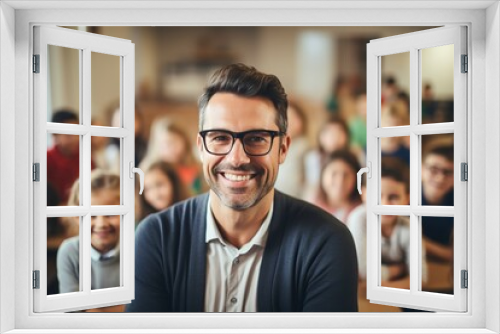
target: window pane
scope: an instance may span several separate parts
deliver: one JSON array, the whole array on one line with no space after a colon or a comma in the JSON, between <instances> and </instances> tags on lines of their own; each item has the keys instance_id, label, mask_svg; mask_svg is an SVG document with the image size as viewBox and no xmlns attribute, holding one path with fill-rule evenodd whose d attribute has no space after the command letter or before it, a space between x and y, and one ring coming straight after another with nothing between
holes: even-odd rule
<instances>
[{"instance_id":1,"label":"window pane","mask_svg":"<svg viewBox=\"0 0 500 334\"><path fill-rule=\"evenodd\" d=\"M91 279L91 286L92 290L107 288L117 287L121 286L120 279L120 234L121 216L117 215L111 216L91 216L91 268L92 272Z\"/></svg>"},{"instance_id":2,"label":"window pane","mask_svg":"<svg viewBox=\"0 0 500 334\"><path fill-rule=\"evenodd\" d=\"M381 286L405 289L410 289L410 275L409 271L410 265L410 224L408 216L398 216L380 215L381 256Z\"/></svg>"},{"instance_id":3,"label":"window pane","mask_svg":"<svg viewBox=\"0 0 500 334\"><path fill-rule=\"evenodd\" d=\"M80 258L79 235L80 217L52 217L47 219L47 294L49 295L80 291Z\"/></svg>"},{"instance_id":4,"label":"window pane","mask_svg":"<svg viewBox=\"0 0 500 334\"><path fill-rule=\"evenodd\" d=\"M120 170L120 138L92 136L91 141L92 172L91 175L91 205L121 205L120 196L121 183Z\"/></svg>"},{"instance_id":5,"label":"window pane","mask_svg":"<svg viewBox=\"0 0 500 334\"><path fill-rule=\"evenodd\" d=\"M47 122L70 123L79 124L80 104L80 50L57 46L48 45L47 52L48 81L47 90Z\"/></svg>"},{"instance_id":6,"label":"window pane","mask_svg":"<svg viewBox=\"0 0 500 334\"><path fill-rule=\"evenodd\" d=\"M80 145L80 136L75 135L57 134L48 134L50 140L47 144L47 168L46 172L47 182L47 206L61 206L72 205L77 206L81 205L79 189L75 188L72 192L72 188L79 177L80 171L79 159Z\"/></svg>"},{"instance_id":7,"label":"window pane","mask_svg":"<svg viewBox=\"0 0 500 334\"><path fill-rule=\"evenodd\" d=\"M381 56L381 65L382 81L381 85L382 89L381 100L381 127L388 127L409 125L409 103L410 81L410 52Z\"/></svg>"},{"instance_id":8,"label":"window pane","mask_svg":"<svg viewBox=\"0 0 500 334\"><path fill-rule=\"evenodd\" d=\"M447 45L432 48L422 49L420 54L421 58L422 113L421 116L422 124L430 123L453 122L454 118L453 113L454 91L454 45Z\"/></svg>"},{"instance_id":9,"label":"window pane","mask_svg":"<svg viewBox=\"0 0 500 334\"><path fill-rule=\"evenodd\" d=\"M447 206L453 206L454 200L454 138L453 134L445 134L441 135L426 135L421 137L422 145L422 168L421 172L422 194L421 201L422 205Z\"/></svg>"},{"instance_id":10,"label":"window pane","mask_svg":"<svg viewBox=\"0 0 500 334\"><path fill-rule=\"evenodd\" d=\"M91 52L91 99L92 103L91 124L99 126L108 126L119 127L121 123L120 110L120 57L101 53Z\"/></svg>"},{"instance_id":11,"label":"window pane","mask_svg":"<svg viewBox=\"0 0 500 334\"><path fill-rule=\"evenodd\" d=\"M397 154L389 155L382 153L381 164L380 202L381 205L409 205L410 191L410 186L409 177L410 171L409 164L409 159L403 158ZM382 141L387 140L399 140L399 138L406 139L403 137L395 137L391 138L383 138Z\"/></svg>"},{"instance_id":12,"label":"window pane","mask_svg":"<svg viewBox=\"0 0 500 334\"><path fill-rule=\"evenodd\" d=\"M449 294L453 294L454 285L453 282L454 278L453 271L453 237L454 217L421 217L422 227L422 234L423 248L425 246L427 271L422 273L422 290L424 291Z\"/></svg>"}]
</instances>

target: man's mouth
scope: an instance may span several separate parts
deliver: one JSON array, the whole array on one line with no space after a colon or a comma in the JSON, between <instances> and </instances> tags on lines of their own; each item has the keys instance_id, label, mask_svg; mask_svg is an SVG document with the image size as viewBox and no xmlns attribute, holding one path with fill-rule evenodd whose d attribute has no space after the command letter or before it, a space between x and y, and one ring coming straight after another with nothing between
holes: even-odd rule
<instances>
[{"instance_id":1,"label":"man's mouth","mask_svg":"<svg viewBox=\"0 0 500 334\"><path fill-rule=\"evenodd\" d=\"M236 182L247 181L254 178L257 175L255 174L243 174L245 175L240 174L222 173L220 174L225 178L230 181Z\"/></svg>"}]
</instances>

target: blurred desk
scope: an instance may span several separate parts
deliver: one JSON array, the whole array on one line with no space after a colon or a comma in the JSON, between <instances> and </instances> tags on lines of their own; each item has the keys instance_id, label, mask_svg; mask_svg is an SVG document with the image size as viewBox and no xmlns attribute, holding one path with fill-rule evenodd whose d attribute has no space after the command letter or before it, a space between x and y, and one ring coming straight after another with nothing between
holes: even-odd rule
<instances>
[{"instance_id":1,"label":"blurred desk","mask_svg":"<svg viewBox=\"0 0 500 334\"><path fill-rule=\"evenodd\" d=\"M448 263L432 262L430 260L427 264L428 276L428 281L423 286L423 291L453 294L453 265ZM401 312L401 308L397 307L389 306L371 303L366 297L366 284L358 284L358 306L359 312Z\"/></svg>"},{"instance_id":2,"label":"blurred desk","mask_svg":"<svg viewBox=\"0 0 500 334\"><path fill-rule=\"evenodd\" d=\"M358 284L358 308L359 312L401 312L401 308L397 307L370 303L370 301L366 299L366 284Z\"/></svg>"},{"instance_id":3,"label":"blurred desk","mask_svg":"<svg viewBox=\"0 0 500 334\"><path fill-rule=\"evenodd\" d=\"M422 290L424 291L444 293L453 293L453 265L450 263L444 263L440 262L428 261L427 264L427 271L428 278L427 282L422 284Z\"/></svg>"}]
</instances>

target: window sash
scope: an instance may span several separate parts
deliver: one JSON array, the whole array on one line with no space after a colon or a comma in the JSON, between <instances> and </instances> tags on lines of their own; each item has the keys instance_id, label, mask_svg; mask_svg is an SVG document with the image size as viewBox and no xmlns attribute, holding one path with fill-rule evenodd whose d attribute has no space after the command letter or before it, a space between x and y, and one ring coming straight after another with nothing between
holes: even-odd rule
<instances>
[{"instance_id":1,"label":"window sash","mask_svg":"<svg viewBox=\"0 0 500 334\"><path fill-rule=\"evenodd\" d=\"M465 27L451 26L375 40L370 42L367 49L367 160L372 166L372 178L367 180L367 298L374 302L389 305L428 310L453 311L465 312L467 308L467 289L461 289L460 278L460 271L467 269L466 233L467 203L467 190L466 183L460 181L460 162L467 162L466 101L466 75L460 73L460 55L467 53L465 40L466 32ZM419 124L421 94L420 89L420 49L454 44L454 123ZM431 215L454 217L454 295L450 296L420 291L421 287L421 230L418 217ZM454 133L454 187L455 197L454 206L449 208L416 205L421 197L421 135ZM388 288L380 286L381 268L381 244L379 215L387 213L410 215L410 290ZM410 126L381 128L381 56L410 51ZM381 162L380 139L395 136L410 136L410 206L391 207L378 205L380 196L380 166Z\"/></svg>"},{"instance_id":2,"label":"window sash","mask_svg":"<svg viewBox=\"0 0 500 334\"><path fill-rule=\"evenodd\" d=\"M34 54L40 54L40 73L33 74L34 88L34 161L40 163L41 181L34 184L34 270L40 270L40 289L34 289L34 312L70 311L107 305L128 303L134 297L134 182L129 176L128 163L134 159L134 46L129 41L62 28L40 26L35 28L34 43ZM81 292L47 296L47 217L80 217L79 250L80 264L79 275ZM48 45L77 49L80 55L79 74L80 83L79 116L80 124L68 124L47 122L47 87L48 83L47 52ZM47 207L46 191L47 183L46 175L47 165L47 135L56 133L80 136L79 164L80 176L80 206L58 207ZM115 55L120 57L120 78L121 114L122 126L118 128L91 126L91 52ZM96 290L91 290L91 216L104 215L120 215L120 287ZM91 136L120 137L120 197L121 205L111 206L92 206L90 185L91 165Z\"/></svg>"}]
</instances>

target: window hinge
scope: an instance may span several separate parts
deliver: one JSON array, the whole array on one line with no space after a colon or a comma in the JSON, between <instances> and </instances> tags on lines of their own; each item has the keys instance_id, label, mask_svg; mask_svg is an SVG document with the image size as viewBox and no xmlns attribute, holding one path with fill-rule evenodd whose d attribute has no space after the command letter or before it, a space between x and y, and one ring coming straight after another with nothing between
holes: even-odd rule
<instances>
[{"instance_id":1,"label":"window hinge","mask_svg":"<svg viewBox=\"0 0 500 334\"><path fill-rule=\"evenodd\" d=\"M40 73L40 55L36 54L34 55L33 56L33 73Z\"/></svg>"},{"instance_id":2,"label":"window hinge","mask_svg":"<svg viewBox=\"0 0 500 334\"><path fill-rule=\"evenodd\" d=\"M467 289L468 287L468 271L466 270L461 270L461 288L463 289Z\"/></svg>"},{"instance_id":3,"label":"window hinge","mask_svg":"<svg viewBox=\"0 0 500 334\"><path fill-rule=\"evenodd\" d=\"M33 273L33 278L32 276L33 282L33 289L40 289L40 271L38 270L34 270Z\"/></svg>"},{"instance_id":4,"label":"window hinge","mask_svg":"<svg viewBox=\"0 0 500 334\"><path fill-rule=\"evenodd\" d=\"M468 73L468 56L466 55L461 55L461 73Z\"/></svg>"},{"instance_id":5,"label":"window hinge","mask_svg":"<svg viewBox=\"0 0 500 334\"><path fill-rule=\"evenodd\" d=\"M461 163L461 181L468 181L468 164L466 163Z\"/></svg>"},{"instance_id":6,"label":"window hinge","mask_svg":"<svg viewBox=\"0 0 500 334\"><path fill-rule=\"evenodd\" d=\"M38 182L40 181L40 164L38 163L34 163L33 166L33 181Z\"/></svg>"}]
</instances>

